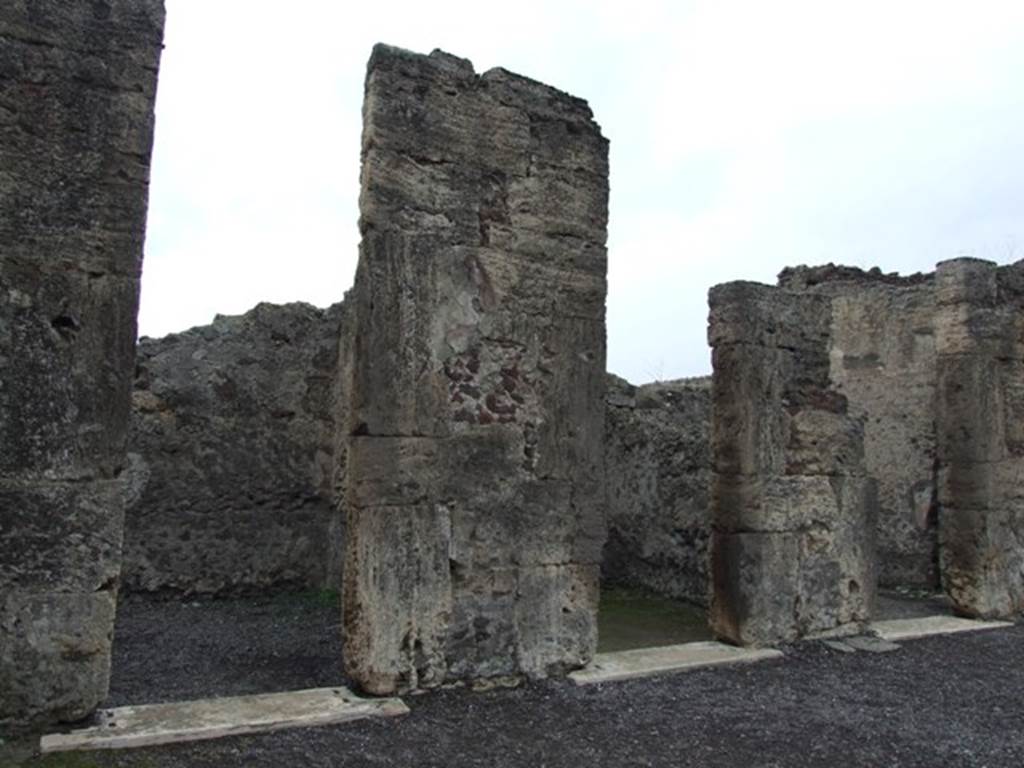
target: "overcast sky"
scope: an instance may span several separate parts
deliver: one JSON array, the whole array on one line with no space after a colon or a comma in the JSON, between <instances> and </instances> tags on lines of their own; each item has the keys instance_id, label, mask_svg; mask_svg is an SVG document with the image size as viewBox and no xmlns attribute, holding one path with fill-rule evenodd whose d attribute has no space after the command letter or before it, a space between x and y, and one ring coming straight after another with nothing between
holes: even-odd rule
<instances>
[{"instance_id":1,"label":"overcast sky","mask_svg":"<svg viewBox=\"0 0 1024 768\"><path fill-rule=\"evenodd\" d=\"M832 261L905 273L931 269L938 260L965 254L1005 262L1024 258L1024 2L810 1L806 2L650 1L387 2L351 3L311 0L169 0L159 91L139 332L153 337L211 321L213 315L242 313L260 301L333 304L351 284L356 261L360 115L365 61L378 40L425 53L438 47L472 60L478 72L499 65L587 99L611 144L608 325L608 368L636 382L707 373L711 367L705 341L707 288L732 278L772 282L782 266Z\"/></svg>"}]
</instances>

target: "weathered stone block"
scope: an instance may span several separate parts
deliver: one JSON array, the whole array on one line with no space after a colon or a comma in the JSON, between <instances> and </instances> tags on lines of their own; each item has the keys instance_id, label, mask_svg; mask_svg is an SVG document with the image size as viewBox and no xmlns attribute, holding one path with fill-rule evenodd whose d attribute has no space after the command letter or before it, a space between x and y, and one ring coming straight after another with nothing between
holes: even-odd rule
<instances>
[{"instance_id":1,"label":"weathered stone block","mask_svg":"<svg viewBox=\"0 0 1024 768\"><path fill-rule=\"evenodd\" d=\"M970 258L959 258L940 262L937 266L935 274L936 294L936 302L940 306L967 304L983 307L992 305L997 295L997 277L994 263L985 260Z\"/></svg>"},{"instance_id":2,"label":"weathered stone block","mask_svg":"<svg viewBox=\"0 0 1024 768\"><path fill-rule=\"evenodd\" d=\"M944 587L952 600L955 610L960 614L976 618L1012 617L1024 612L1024 503L1018 500L998 505L973 509L944 506L940 513L940 561Z\"/></svg>"},{"instance_id":3,"label":"weathered stone block","mask_svg":"<svg viewBox=\"0 0 1024 768\"><path fill-rule=\"evenodd\" d=\"M0 723L42 716L65 721L77 720L87 715L106 698L109 684L110 656L116 596L114 591L78 592L36 591L15 588L5 589L0 611Z\"/></svg>"},{"instance_id":4,"label":"weathered stone block","mask_svg":"<svg viewBox=\"0 0 1024 768\"><path fill-rule=\"evenodd\" d=\"M817 408L801 408L793 411L787 420L788 441L786 445L786 473L803 476L824 475L845 475L848 471L858 474L864 471L863 425L845 413Z\"/></svg>"},{"instance_id":5,"label":"weathered stone block","mask_svg":"<svg viewBox=\"0 0 1024 768\"><path fill-rule=\"evenodd\" d=\"M137 310L138 290L136 279L68 272L42 275L34 264L3 259L0 263L0 350L0 363L18 374L5 376L0 387L0 440L5 448L0 454L0 474L32 472L48 478L114 476L122 461L128 422L126 407L134 358L135 314Z\"/></svg>"},{"instance_id":6,"label":"weathered stone block","mask_svg":"<svg viewBox=\"0 0 1024 768\"><path fill-rule=\"evenodd\" d=\"M820 350L805 355L793 350L738 344L715 348L713 352L713 367L718 373L711 391L715 420L711 435L715 470L725 474L752 474L760 472L803 474L826 474L838 471L844 463L852 465L861 460L860 428L847 417L845 400L829 388L827 356Z\"/></svg>"},{"instance_id":7,"label":"weathered stone block","mask_svg":"<svg viewBox=\"0 0 1024 768\"><path fill-rule=\"evenodd\" d=\"M736 281L714 286L709 292L709 304L710 310L708 340L711 347L717 349L733 344L745 344L774 348L805 351L820 355L829 337L827 298L804 294L795 294L770 286L752 282Z\"/></svg>"},{"instance_id":8,"label":"weathered stone block","mask_svg":"<svg viewBox=\"0 0 1024 768\"><path fill-rule=\"evenodd\" d=\"M352 458L347 468L352 480L348 497L349 502L358 507L415 505L436 498L439 470L444 464L444 446L434 439L420 437L354 437L352 444Z\"/></svg>"},{"instance_id":9,"label":"weathered stone block","mask_svg":"<svg viewBox=\"0 0 1024 768\"><path fill-rule=\"evenodd\" d=\"M718 531L712 535L711 557L714 580L711 607L711 626L718 636L742 645L768 645L868 621L873 607L876 581L874 542L874 483L866 478L799 478L816 481L802 487L787 483L774 488L787 494L779 497L782 505L773 505L771 497L760 497L767 508L779 507L769 521L776 529ZM786 511L794 511L791 527L784 527Z\"/></svg>"},{"instance_id":10,"label":"weathered stone block","mask_svg":"<svg viewBox=\"0 0 1024 768\"><path fill-rule=\"evenodd\" d=\"M369 692L379 694L441 684L446 670L445 657L452 606L451 574L449 564L451 522L446 508L422 505L414 506L354 508L348 510L343 606L345 622L345 670Z\"/></svg>"},{"instance_id":11,"label":"weathered stone block","mask_svg":"<svg viewBox=\"0 0 1024 768\"><path fill-rule=\"evenodd\" d=\"M712 387L712 407L711 452L714 471L731 475L753 474L761 471L782 473L785 466L784 448L786 441L785 411L779 405L782 399L781 383L793 366L794 358L790 352L747 345L732 345L713 349L713 369L718 375L714 377Z\"/></svg>"},{"instance_id":12,"label":"weathered stone block","mask_svg":"<svg viewBox=\"0 0 1024 768\"><path fill-rule=\"evenodd\" d=\"M352 434L382 436L444 436L449 432L444 410L449 398L444 382L423 361L433 359L435 346L445 338L431 331L435 317L465 316L462 322L448 322L445 327L464 334L463 326L473 327L478 311L471 302L460 302L458 293L448 295L445 310L441 306L439 274L448 273L468 283L474 275L440 237L371 228L360 245L360 262L357 270L354 313L357 320L353 347ZM360 201L373 197L364 192Z\"/></svg>"},{"instance_id":13,"label":"weathered stone block","mask_svg":"<svg viewBox=\"0 0 1024 768\"><path fill-rule=\"evenodd\" d=\"M115 588L121 568L121 540L123 520L119 513L122 490L117 481L25 484L0 481L0 538L4 543L0 558L0 590L47 590L82 593Z\"/></svg>"},{"instance_id":14,"label":"weathered stone block","mask_svg":"<svg viewBox=\"0 0 1024 768\"><path fill-rule=\"evenodd\" d=\"M835 526L843 514L833 481L829 476L733 476L719 475L712 491L716 513L715 524L720 530L732 532L786 532L817 525Z\"/></svg>"},{"instance_id":15,"label":"weathered stone block","mask_svg":"<svg viewBox=\"0 0 1024 768\"><path fill-rule=\"evenodd\" d=\"M576 547L579 525L574 513L571 484L564 481L522 479L490 494L478 495L462 500L452 499L446 503L452 518L452 559L455 566L465 564L477 568L519 566L562 565L580 561ZM598 562L596 557L585 562ZM595 510L586 510L589 515Z\"/></svg>"},{"instance_id":16,"label":"weathered stone block","mask_svg":"<svg viewBox=\"0 0 1024 768\"><path fill-rule=\"evenodd\" d=\"M533 679L562 675L586 665L592 659L597 642L597 610L599 598L599 566L595 565L544 565L520 570L516 606L517 630L517 666L522 673Z\"/></svg>"},{"instance_id":17,"label":"weathered stone block","mask_svg":"<svg viewBox=\"0 0 1024 768\"><path fill-rule=\"evenodd\" d=\"M714 531L711 537L711 561L712 591L709 620L714 635L740 645L764 645L796 639L798 631L793 612L799 598L800 536L794 533L763 533L759 532L729 533Z\"/></svg>"}]
</instances>

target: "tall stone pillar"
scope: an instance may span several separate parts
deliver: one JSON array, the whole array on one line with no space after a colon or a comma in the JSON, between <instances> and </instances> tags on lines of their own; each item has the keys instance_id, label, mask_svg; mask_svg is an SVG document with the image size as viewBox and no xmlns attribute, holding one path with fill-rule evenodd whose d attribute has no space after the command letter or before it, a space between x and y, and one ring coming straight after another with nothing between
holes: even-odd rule
<instances>
[{"instance_id":1,"label":"tall stone pillar","mask_svg":"<svg viewBox=\"0 0 1024 768\"><path fill-rule=\"evenodd\" d=\"M734 282L711 289L709 340L713 350L712 418L712 456L713 462L711 572L711 625L716 635L735 644L760 645L791 641L808 634L856 625L868 619L875 589L874 522L874 483L865 473L862 424L847 413L847 401L830 386L829 345L831 302L826 296L795 293L756 283Z\"/></svg>"},{"instance_id":2,"label":"tall stone pillar","mask_svg":"<svg viewBox=\"0 0 1024 768\"><path fill-rule=\"evenodd\" d=\"M937 292L936 341L938 364L939 541L943 585L959 613L979 617L1009 617L1024 610L1024 263L999 268L994 263L973 259L958 259L938 264L936 275Z\"/></svg>"},{"instance_id":3,"label":"tall stone pillar","mask_svg":"<svg viewBox=\"0 0 1024 768\"><path fill-rule=\"evenodd\" d=\"M54 0L13 0L0 7L0 694L0 721L84 717L107 695L111 641L119 572L123 514L118 474L122 466L133 367L139 280L144 235L157 68L162 44L163 9L161 0L109 0L89 3Z\"/></svg>"},{"instance_id":4,"label":"tall stone pillar","mask_svg":"<svg viewBox=\"0 0 1024 768\"><path fill-rule=\"evenodd\" d=\"M585 101L497 68L478 76L468 61L437 51L427 56L378 45L369 61L364 108L360 259L353 294L356 328L349 453L346 474L348 518L344 600L347 668L364 689L378 693L439 685L446 680L553 675L585 664L595 651L599 561L604 538L603 485L607 183L607 145Z\"/></svg>"}]
</instances>

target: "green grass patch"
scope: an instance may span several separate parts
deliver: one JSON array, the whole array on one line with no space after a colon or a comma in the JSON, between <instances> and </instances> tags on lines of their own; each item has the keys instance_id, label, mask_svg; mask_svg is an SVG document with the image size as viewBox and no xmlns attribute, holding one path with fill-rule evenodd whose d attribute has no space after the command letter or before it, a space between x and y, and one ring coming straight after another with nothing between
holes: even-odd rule
<instances>
[{"instance_id":1,"label":"green grass patch","mask_svg":"<svg viewBox=\"0 0 1024 768\"><path fill-rule=\"evenodd\" d=\"M709 640L713 639L707 624L707 613L705 609L685 602L660 596L638 588L606 585L602 585L598 618L599 652L608 652Z\"/></svg>"}]
</instances>

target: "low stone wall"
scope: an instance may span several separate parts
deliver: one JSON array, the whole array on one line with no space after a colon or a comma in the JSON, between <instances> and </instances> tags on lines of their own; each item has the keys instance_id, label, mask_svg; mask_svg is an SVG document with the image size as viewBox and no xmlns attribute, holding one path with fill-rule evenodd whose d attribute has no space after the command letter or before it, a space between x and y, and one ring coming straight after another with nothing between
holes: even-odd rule
<instances>
[{"instance_id":1,"label":"low stone wall","mask_svg":"<svg viewBox=\"0 0 1024 768\"><path fill-rule=\"evenodd\" d=\"M159 339L144 338L139 342L129 445L129 468L125 474L126 508L123 581L126 590L190 593L224 593L266 588L337 588L340 584L341 517L334 502L334 428L338 398L336 370L343 337L342 304L323 310L304 304L277 306L263 303L242 316L216 318L213 324Z\"/></svg>"},{"instance_id":2,"label":"low stone wall","mask_svg":"<svg viewBox=\"0 0 1024 768\"><path fill-rule=\"evenodd\" d=\"M603 553L602 582L639 586L664 595L703 605L708 601L707 549L710 532L709 498L711 479L709 440L711 377L652 383L637 387L618 377L608 375L605 445L608 539Z\"/></svg>"}]
</instances>

